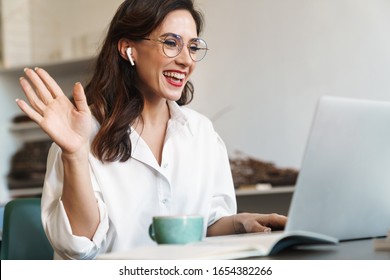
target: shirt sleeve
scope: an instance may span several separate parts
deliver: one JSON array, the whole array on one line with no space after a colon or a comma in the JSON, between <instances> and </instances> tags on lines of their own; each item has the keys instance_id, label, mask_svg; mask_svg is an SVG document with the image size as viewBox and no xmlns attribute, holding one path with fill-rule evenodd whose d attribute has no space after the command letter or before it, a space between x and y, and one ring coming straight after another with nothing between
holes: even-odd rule
<instances>
[{"instance_id":1,"label":"shirt sleeve","mask_svg":"<svg viewBox=\"0 0 390 280\"><path fill-rule=\"evenodd\" d=\"M225 145L223 141L217 133L215 133L216 137L214 144L215 144L214 151L213 163L212 167L214 170L213 174L214 182L213 181L214 190L213 195L211 201L211 205L208 222L208 227L214 223L222 217L231 215L236 214L237 208L235 192L230 164L227 151Z\"/></svg>"},{"instance_id":2,"label":"shirt sleeve","mask_svg":"<svg viewBox=\"0 0 390 280\"><path fill-rule=\"evenodd\" d=\"M77 236L72 234L70 223L61 200L64 174L63 173L63 167L61 157L61 149L54 143L49 151L47 162L47 167L41 202L42 214L41 212L43 226L47 236L54 250L56 255L63 259L92 259L96 257L98 253L104 250L109 225L109 221L106 207L103 201L99 187L95 177L90 168L90 174L98 205L100 216L100 222L92 240L85 237Z\"/></svg>"}]
</instances>

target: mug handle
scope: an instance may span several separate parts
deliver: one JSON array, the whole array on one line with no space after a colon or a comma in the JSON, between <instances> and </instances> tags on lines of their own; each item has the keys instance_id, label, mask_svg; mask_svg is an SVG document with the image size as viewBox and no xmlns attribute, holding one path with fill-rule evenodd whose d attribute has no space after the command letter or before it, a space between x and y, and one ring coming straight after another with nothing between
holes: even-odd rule
<instances>
[{"instance_id":1,"label":"mug handle","mask_svg":"<svg viewBox=\"0 0 390 280\"><path fill-rule=\"evenodd\" d=\"M153 224L150 224L149 229L149 235L152 240L156 241L155 236L154 227L153 229Z\"/></svg>"}]
</instances>

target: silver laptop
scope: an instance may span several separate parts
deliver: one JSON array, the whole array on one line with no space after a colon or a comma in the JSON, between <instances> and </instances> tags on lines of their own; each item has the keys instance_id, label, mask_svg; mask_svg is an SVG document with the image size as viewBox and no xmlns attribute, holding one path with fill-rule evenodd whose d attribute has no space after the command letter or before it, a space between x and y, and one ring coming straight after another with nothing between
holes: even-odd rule
<instances>
[{"instance_id":1,"label":"silver laptop","mask_svg":"<svg viewBox=\"0 0 390 280\"><path fill-rule=\"evenodd\" d=\"M296 186L291 203L286 227L286 231L304 230L328 235L343 240L385 236L390 229L390 102L382 102L325 96L320 98L311 129Z\"/></svg>"}]
</instances>

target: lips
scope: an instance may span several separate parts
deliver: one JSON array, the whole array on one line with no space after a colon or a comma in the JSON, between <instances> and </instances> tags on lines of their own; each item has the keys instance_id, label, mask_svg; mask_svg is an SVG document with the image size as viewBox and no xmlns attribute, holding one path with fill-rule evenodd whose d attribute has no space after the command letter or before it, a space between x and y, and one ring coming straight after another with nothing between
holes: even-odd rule
<instances>
[{"instance_id":1,"label":"lips","mask_svg":"<svg viewBox=\"0 0 390 280\"><path fill-rule=\"evenodd\" d=\"M171 71L164 71L163 74L169 83L174 86L179 87L183 85L184 81L184 80L186 76L185 74L181 72Z\"/></svg>"}]
</instances>

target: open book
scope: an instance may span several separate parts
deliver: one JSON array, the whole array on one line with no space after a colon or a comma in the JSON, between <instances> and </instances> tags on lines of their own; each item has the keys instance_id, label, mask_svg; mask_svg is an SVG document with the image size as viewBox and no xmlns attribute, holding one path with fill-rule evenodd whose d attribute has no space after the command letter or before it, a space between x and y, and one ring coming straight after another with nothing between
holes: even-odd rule
<instances>
[{"instance_id":1,"label":"open book","mask_svg":"<svg viewBox=\"0 0 390 280\"><path fill-rule=\"evenodd\" d=\"M386 238L376 238L373 240L374 248L377 251L390 251L390 230Z\"/></svg>"},{"instance_id":2,"label":"open book","mask_svg":"<svg viewBox=\"0 0 390 280\"><path fill-rule=\"evenodd\" d=\"M141 260L154 259L158 260L169 259L239 259L251 257L273 255L287 248L299 245L312 244L337 244L338 240L332 237L316 233L301 231L293 232L253 233L221 236L215 237L208 237L199 242L183 245L160 245L156 246L140 247L128 252L119 252L100 255L97 259L112 259L116 260L123 259L136 259Z\"/></svg>"}]
</instances>

